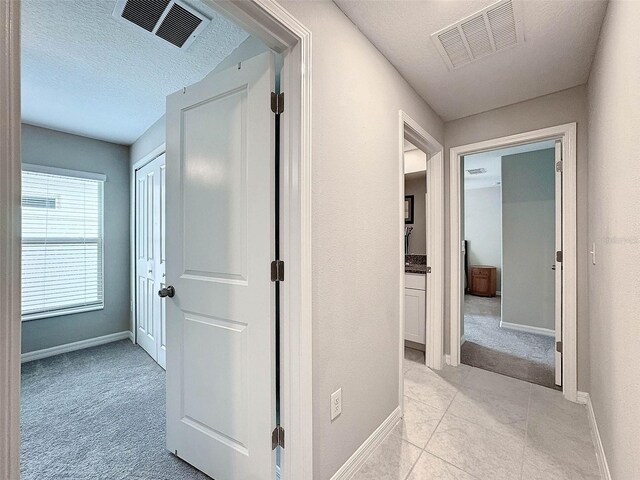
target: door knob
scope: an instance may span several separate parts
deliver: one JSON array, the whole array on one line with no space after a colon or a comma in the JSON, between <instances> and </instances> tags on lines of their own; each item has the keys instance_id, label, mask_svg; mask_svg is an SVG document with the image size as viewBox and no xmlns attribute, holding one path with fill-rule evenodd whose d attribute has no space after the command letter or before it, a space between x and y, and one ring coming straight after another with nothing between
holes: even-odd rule
<instances>
[{"instance_id":1,"label":"door knob","mask_svg":"<svg viewBox=\"0 0 640 480\"><path fill-rule=\"evenodd\" d=\"M166 297L174 297L175 293L175 290L173 286L167 286L158 291L158 295L163 298Z\"/></svg>"}]
</instances>

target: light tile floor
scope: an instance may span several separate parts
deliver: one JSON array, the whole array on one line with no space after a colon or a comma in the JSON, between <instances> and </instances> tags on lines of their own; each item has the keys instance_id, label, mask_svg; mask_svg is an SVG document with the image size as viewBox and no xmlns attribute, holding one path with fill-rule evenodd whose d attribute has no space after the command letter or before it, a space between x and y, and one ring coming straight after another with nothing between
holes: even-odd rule
<instances>
[{"instance_id":1,"label":"light tile floor","mask_svg":"<svg viewBox=\"0 0 640 480\"><path fill-rule=\"evenodd\" d=\"M404 418L376 450L355 476L355 480L433 480L502 480L595 480L600 478L586 410L584 406L565 401L560 392L469 366L447 367L441 371L432 371L424 366L421 353L407 348L404 367L405 383Z\"/></svg>"}]
</instances>

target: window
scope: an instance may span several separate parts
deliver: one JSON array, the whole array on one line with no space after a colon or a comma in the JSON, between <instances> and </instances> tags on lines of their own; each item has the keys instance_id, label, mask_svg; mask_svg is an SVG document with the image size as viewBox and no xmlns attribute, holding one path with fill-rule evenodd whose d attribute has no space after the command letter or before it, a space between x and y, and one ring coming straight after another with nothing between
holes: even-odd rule
<instances>
[{"instance_id":1,"label":"window","mask_svg":"<svg viewBox=\"0 0 640 480\"><path fill-rule=\"evenodd\" d=\"M105 177L98 174L71 171L23 164L22 185L22 320L29 320L104 308L103 269L103 184Z\"/></svg>"}]
</instances>

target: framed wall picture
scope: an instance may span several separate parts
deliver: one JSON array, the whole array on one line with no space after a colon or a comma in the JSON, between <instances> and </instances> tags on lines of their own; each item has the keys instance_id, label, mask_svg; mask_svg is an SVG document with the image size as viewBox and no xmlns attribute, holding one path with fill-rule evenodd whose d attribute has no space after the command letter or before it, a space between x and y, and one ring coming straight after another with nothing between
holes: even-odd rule
<instances>
[{"instance_id":1,"label":"framed wall picture","mask_svg":"<svg viewBox=\"0 0 640 480\"><path fill-rule=\"evenodd\" d=\"M414 224L414 195L406 195L405 198L404 208L405 216L405 224Z\"/></svg>"}]
</instances>

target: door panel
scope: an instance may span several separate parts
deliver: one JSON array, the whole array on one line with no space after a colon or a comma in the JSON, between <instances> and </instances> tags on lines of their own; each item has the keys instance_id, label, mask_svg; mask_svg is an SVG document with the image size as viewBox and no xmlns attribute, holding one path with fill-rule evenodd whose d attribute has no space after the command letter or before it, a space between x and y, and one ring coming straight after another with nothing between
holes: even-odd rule
<instances>
[{"instance_id":1,"label":"door panel","mask_svg":"<svg viewBox=\"0 0 640 480\"><path fill-rule=\"evenodd\" d=\"M166 348L164 320L165 300L158 297L157 291L163 287L165 272L162 248L164 243L164 214L162 200L164 193L164 153L136 171L136 268L137 286L136 295L137 313L136 317L137 327L137 343L148 352L150 356L164 368L166 363Z\"/></svg>"},{"instance_id":2,"label":"door panel","mask_svg":"<svg viewBox=\"0 0 640 480\"><path fill-rule=\"evenodd\" d=\"M153 186L155 173L153 165L149 164L136 171L136 269L137 343L148 352L153 359L157 361L157 339L155 335L154 318L154 306L156 302L154 288L155 280L154 276L153 239L154 235L153 228Z\"/></svg>"},{"instance_id":3,"label":"door panel","mask_svg":"<svg viewBox=\"0 0 640 480\"><path fill-rule=\"evenodd\" d=\"M167 449L217 480L274 478L275 456L271 449L271 432L275 426L275 327L272 319L274 291L270 278L270 263L273 257L274 139L274 116L270 108L270 96L275 80L273 55L266 53L209 77L167 98L167 142L166 225L167 283L175 287L175 296L167 301L167 428Z\"/></svg>"}]
</instances>

